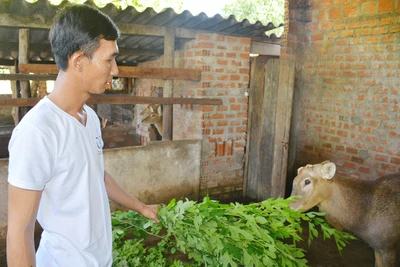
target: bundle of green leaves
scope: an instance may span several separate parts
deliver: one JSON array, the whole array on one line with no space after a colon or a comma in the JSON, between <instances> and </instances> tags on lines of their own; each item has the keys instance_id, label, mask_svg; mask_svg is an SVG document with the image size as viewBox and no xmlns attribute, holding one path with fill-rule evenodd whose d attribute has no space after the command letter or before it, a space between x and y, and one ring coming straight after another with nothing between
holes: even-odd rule
<instances>
[{"instance_id":1,"label":"bundle of green leaves","mask_svg":"<svg viewBox=\"0 0 400 267\"><path fill-rule=\"evenodd\" d=\"M301 241L302 223L308 223L309 234L308 244L312 242L313 238L318 236L319 230L323 233L324 238L334 238L340 252L350 240L355 238L350 234L331 228L323 218L324 214L319 212L312 212L302 213L289 209L289 203L295 200L294 197L283 199L269 199L262 202L244 205L239 203L222 204L206 196L201 204L190 200L171 201L168 205L162 205L159 210L160 225L147 219L132 211L125 212L117 211L112 213L113 235L113 266L158 266L222 266L226 267L245 266L308 266L303 249L296 247L296 242ZM145 245L149 237L156 242L151 246ZM176 254L183 254L186 258L176 258Z\"/></svg>"}]
</instances>

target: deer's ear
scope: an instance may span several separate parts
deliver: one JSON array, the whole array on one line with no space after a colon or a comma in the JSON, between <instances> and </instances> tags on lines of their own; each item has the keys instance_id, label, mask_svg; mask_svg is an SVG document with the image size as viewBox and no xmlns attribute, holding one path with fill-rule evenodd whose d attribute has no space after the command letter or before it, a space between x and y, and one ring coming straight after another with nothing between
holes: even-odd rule
<instances>
[{"instance_id":1,"label":"deer's ear","mask_svg":"<svg viewBox=\"0 0 400 267\"><path fill-rule=\"evenodd\" d=\"M160 104L157 108L158 115L159 113L161 116L162 112L161 110L161 106Z\"/></svg>"},{"instance_id":2,"label":"deer's ear","mask_svg":"<svg viewBox=\"0 0 400 267\"><path fill-rule=\"evenodd\" d=\"M154 109L150 104L148 107L151 112L152 112L156 111Z\"/></svg>"},{"instance_id":3,"label":"deer's ear","mask_svg":"<svg viewBox=\"0 0 400 267\"><path fill-rule=\"evenodd\" d=\"M300 167L299 169L298 167L297 174L301 173L300 172L303 168L304 167Z\"/></svg>"},{"instance_id":4,"label":"deer's ear","mask_svg":"<svg viewBox=\"0 0 400 267\"><path fill-rule=\"evenodd\" d=\"M323 179L332 179L336 172L336 165L334 163L330 162L323 164L322 168L321 169L321 175Z\"/></svg>"}]
</instances>

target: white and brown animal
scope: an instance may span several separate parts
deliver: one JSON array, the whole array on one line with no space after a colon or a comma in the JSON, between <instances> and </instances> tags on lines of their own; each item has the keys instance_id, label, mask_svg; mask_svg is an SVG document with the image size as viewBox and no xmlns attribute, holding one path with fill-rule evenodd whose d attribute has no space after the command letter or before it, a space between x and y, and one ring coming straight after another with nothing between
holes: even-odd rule
<instances>
[{"instance_id":1,"label":"white and brown animal","mask_svg":"<svg viewBox=\"0 0 400 267\"><path fill-rule=\"evenodd\" d=\"M400 173L391 174L379 178L373 181L369 181L355 178L344 177L336 174L336 165L330 161L325 161L319 164L305 166L298 169L298 173L293 182L293 186L291 196L302 196L290 205L291 209L307 211L315 206L321 211L326 213L327 222L337 229L350 232L366 242L370 246L375 250L375 266L384 267L400 267Z\"/></svg>"},{"instance_id":2,"label":"white and brown animal","mask_svg":"<svg viewBox=\"0 0 400 267\"><path fill-rule=\"evenodd\" d=\"M151 104L144 108L140 114L143 119L142 118L142 123L145 124L153 124L157 129L157 130L162 138L163 132L162 109L162 106L157 104Z\"/></svg>"}]
</instances>

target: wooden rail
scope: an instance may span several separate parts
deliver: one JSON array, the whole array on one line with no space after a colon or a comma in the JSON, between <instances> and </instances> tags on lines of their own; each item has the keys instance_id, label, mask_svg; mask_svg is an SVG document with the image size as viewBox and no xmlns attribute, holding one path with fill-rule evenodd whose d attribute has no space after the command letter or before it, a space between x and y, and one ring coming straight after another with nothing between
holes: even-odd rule
<instances>
[{"instance_id":1,"label":"wooden rail","mask_svg":"<svg viewBox=\"0 0 400 267\"><path fill-rule=\"evenodd\" d=\"M142 97L122 95L115 95L111 96L107 95L92 95L87 102L87 104L159 104L170 105L181 104L204 105L222 105L222 99L207 99L185 98L170 98L148 97ZM12 98L10 99L0 99L0 107L14 107L33 106L37 104L40 98Z\"/></svg>"},{"instance_id":2,"label":"wooden rail","mask_svg":"<svg viewBox=\"0 0 400 267\"><path fill-rule=\"evenodd\" d=\"M176 68L146 68L123 66L118 66L119 73L116 77L144 78L157 79L185 80L200 81L201 77L201 70L194 69ZM18 67L19 73L25 74L34 73L29 75L48 74L58 74L58 67L54 64L19 64Z\"/></svg>"}]
</instances>

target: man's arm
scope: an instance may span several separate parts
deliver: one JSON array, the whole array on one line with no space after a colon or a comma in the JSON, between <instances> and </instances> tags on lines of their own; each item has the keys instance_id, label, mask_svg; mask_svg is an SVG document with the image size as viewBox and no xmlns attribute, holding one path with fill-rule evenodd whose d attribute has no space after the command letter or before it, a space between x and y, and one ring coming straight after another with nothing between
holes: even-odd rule
<instances>
[{"instance_id":1,"label":"man's arm","mask_svg":"<svg viewBox=\"0 0 400 267\"><path fill-rule=\"evenodd\" d=\"M109 199L110 199L118 203L123 205L128 208L137 212L144 216L157 222L159 222L157 215L158 209L158 205L147 205L140 201L135 197L131 195L119 186L111 175L105 171L105 183L107 192Z\"/></svg>"},{"instance_id":2,"label":"man's arm","mask_svg":"<svg viewBox=\"0 0 400 267\"><path fill-rule=\"evenodd\" d=\"M16 187L9 184L8 187L8 221L7 244L7 262L9 267L17 267L36 266L34 239L34 232L36 219L38 208L42 193L41 191L27 190Z\"/></svg>"}]
</instances>

